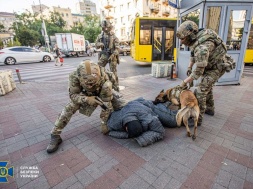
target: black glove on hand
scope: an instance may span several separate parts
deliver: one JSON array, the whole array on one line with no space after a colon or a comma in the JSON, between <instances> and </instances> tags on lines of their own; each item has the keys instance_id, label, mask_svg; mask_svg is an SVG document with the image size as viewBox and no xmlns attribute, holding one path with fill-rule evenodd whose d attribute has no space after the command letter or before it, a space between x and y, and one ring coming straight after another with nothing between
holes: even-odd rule
<instances>
[{"instance_id":1,"label":"black glove on hand","mask_svg":"<svg viewBox=\"0 0 253 189\"><path fill-rule=\"evenodd\" d=\"M189 66L186 73L188 77L192 72L192 68L190 67Z\"/></svg>"}]
</instances>

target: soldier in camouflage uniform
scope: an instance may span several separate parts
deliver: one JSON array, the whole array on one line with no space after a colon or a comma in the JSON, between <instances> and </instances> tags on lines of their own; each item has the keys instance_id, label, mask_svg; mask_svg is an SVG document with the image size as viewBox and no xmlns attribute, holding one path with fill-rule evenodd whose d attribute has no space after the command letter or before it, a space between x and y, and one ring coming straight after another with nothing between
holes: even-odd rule
<instances>
[{"instance_id":1,"label":"soldier in camouflage uniform","mask_svg":"<svg viewBox=\"0 0 253 189\"><path fill-rule=\"evenodd\" d=\"M117 91L119 91L118 77L117 74L117 64L119 64L119 51L118 53L119 45L119 41L112 30L112 26L110 22L108 20L104 20L102 23L102 33L100 34L99 35L96 40L96 48L101 48L102 50L99 55L99 58L98 63L101 67L105 67L109 62L110 67L110 71L113 72L116 77L116 80L118 88Z\"/></svg>"},{"instance_id":2,"label":"soldier in camouflage uniform","mask_svg":"<svg viewBox=\"0 0 253 189\"><path fill-rule=\"evenodd\" d=\"M105 105L108 109L102 109L100 116L101 120L101 132L106 135L108 131L107 123L108 117L115 107L111 104L116 101L113 97L113 83L115 83L115 78L112 73L108 73L104 71L101 67L94 63L92 63L88 60L80 63L76 71L73 71L69 76L69 93L70 101L65 107L57 119L54 127L51 133L51 139L50 143L47 148L47 152L51 153L57 150L59 145L62 141L60 135L65 126L67 125L70 120L72 116L77 110L81 113L87 116L91 116L91 115L97 107L99 105Z\"/></svg>"},{"instance_id":3,"label":"soldier in camouflage uniform","mask_svg":"<svg viewBox=\"0 0 253 189\"><path fill-rule=\"evenodd\" d=\"M187 78L180 84L181 88L186 88L188 83L190 83L194 80L196 80L200 77L202 77L199 85L195 93L196 97L197 97L200 109L200 116L198 121L198 125L201 125L203 118L204 113L214 116L213 86L224 73L229 71L235 68L235 62L231 57L226 54L227 50L225 44L217 34L211 29L203 29L199 30L197 25L191 21L184 21L179 27L176 34L179 39L181 39L181 43L185 45L190 47L191 52L191 56L190 61L187 72ZM192 68L195 63L196 67L192 72Z\"/></svg>"}]
</instances>

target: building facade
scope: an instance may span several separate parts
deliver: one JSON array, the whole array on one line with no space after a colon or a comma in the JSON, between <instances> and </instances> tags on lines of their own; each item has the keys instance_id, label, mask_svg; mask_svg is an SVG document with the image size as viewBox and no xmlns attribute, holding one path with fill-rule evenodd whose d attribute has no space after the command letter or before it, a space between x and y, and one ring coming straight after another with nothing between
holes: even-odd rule
<instances>
[{"instance_id":1,"label":"building facade","mask_svg":"<svg viewBox=\"0 0 253 189\"><path fill-rule=\"evenodd\" d=\"M63 8L59 6L54 6L44 10L42 14L44 14L42 15L46 17L44 18L48 18L50 14L50 12L56 12L60 14L65 22L66 22L66 29L70 29L72 28L70 27L74 25L71 10L70 8Z\"/></svg>"},{"instance_id":2,"label":"building facade","mask_svg":"<svg viewBox=\"0 0 253 189\"><path fill-rule=\"evenodd\" d=\"M81 3L81 1L77 3L76 4L76 9L78 14L87 15L97 15L96 6L97 5L89 0L83 0Z\"/></svg>"},{"instance_id":3,"label":"building facade","mask_svg":"<svg viewBox=\"0 0 253 189\"><path fill-rule=\"evenodd\" d=\"M42 4L40 5L32 5L32 10L34 14L39 14L45 10L49 8L50 7L45 6L47 5Z\"/></svg>"},{"instance_id":4,"label":"building facade","mask_svg":"<svg viewBox=\"0 0 253 189\"><path fill-rule=\"evenodd\" d=\"M0 12L0 25L1 23L4 27L4 29L7 33L7 31L10 31L10 29L15 21L15 14L13 13L4 12Z\"/></svg>"},{"instance_id":5,"label":"building facade","mask_svg":"<svg viewBox=\"0 0 253 189\"><path fill-rule=\"evenodd\" d=\"M101 9L100 10L100 14L101 20L106 19L110 19L114 26L114 30L116 35L120 41L130 41L130 34L133 21L136 16L144 17L142 16L151 17L166 17L177 18L177 10L172 7L168 6L168 0L126 0L122 1L112 0L99 0L100 5Z\"/></svg>"}]
</instances>

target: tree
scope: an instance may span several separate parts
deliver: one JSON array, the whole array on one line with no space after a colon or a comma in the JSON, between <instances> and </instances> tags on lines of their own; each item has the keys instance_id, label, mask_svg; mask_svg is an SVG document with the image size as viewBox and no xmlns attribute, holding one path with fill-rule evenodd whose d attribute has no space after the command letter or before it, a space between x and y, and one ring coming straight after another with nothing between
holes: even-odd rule
<instances>
[{"instance_id":1,"label":"tree","mask_svg":"<svg viewBox=\"0 0 253 189\"><path fill-rule=\"evenodd\" d=\"M28 43L24 43L24 40L23 40L18 37L23 36L24 33L31 33L35 39L31 39L29 43L34 43L34 40L40 43L41 44L45 44L44 37L42 34L42 19L37 15L39 14L33 14L29 12L27 12L19 15L15 13L15 18L16 21L13 23L12 28L15 32L18 38L22 45L26 45ZM50 12L50 17L48 20L44 19L46 25L47 33L49 36L54 34L58 32L62 32L66 31L62 28L64 28L66 23L62 18L59 13L54 12Z\"/></svg>"},{"instance_id":2,"label":"tree","mask_svg":"<svg viewBox=\"0 0 253 189\"><path fill-rule=\"evenodd\" d=\"M6 32L4 25L0 23L0 32Z\"/></svg>"},{"instance_id":3,"label":"tree","mask_svg":"<svg viewBox=\"0 0 253 189\"><path fill-rule=\"evenodd\" d=\"M10 43L6 46L10 47L15 46L21 46L21 44L18 40L17 38L14 38L13 44Z\"/></svg>"},{"instance_id":4,"label":"tree","mask_svg":"<svg viewBox=\"0 0 253 189\"><path fill-rule=\"evenodd\" d=\"M17 37L21 44L25 46L33 46L37 44L39 40L40 36L40 34L36 31L26 28L22 28L17 35Z\"/></svg>"},{"instance_id":5,"label":"tree","mask_svg":"<svg viewBox=\"0 0 253 189\"><path fill-rule=\"evenodd\" d=\"M84 29L85 29L84 33L85 39L91 41L89 42L94 42L99 34L101 33L100 20L101 19L97 16L93 15L89 15L85 17L85 25Z\"/></svg>"}]
</instances>

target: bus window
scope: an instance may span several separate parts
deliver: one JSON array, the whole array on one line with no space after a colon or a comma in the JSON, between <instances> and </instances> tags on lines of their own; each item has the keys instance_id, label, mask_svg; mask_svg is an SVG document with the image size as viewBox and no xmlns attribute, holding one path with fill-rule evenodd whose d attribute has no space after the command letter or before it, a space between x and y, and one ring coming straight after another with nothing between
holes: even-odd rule
<instances>
[{"instance_id":1,"label":"bus window","mask_svg":"<svg viewBox=\"0 0 253 189\"><path fill-rule=\"evenodd\" d=\"M140 25L140 45L151 45L151 25Z\"/></svg>"}]
</instances>

